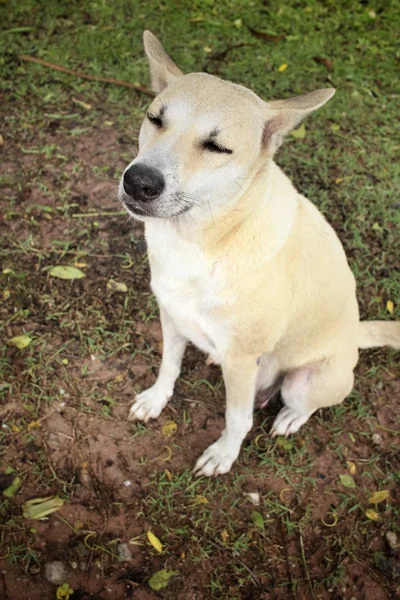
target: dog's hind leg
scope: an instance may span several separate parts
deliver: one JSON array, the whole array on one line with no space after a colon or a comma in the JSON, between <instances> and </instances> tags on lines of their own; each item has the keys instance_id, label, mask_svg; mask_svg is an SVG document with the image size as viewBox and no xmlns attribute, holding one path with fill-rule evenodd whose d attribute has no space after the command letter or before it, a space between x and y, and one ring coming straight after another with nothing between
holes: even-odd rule
<instances>
[{"instance_id":1,"label":"dog's hind leg","mask_svg":"<svg viewBox=\"0 0 400 600\"><path fill-rule=\"evenodd\" d=\"M281 391L282 398L285 406L281 410L275 420L271 430L271 435L288 435L297 431L318 408L325 407L341 403L351 391L354 380L353 369L355 364L352 360L346 361L342 356L340 360L330 359L317 364L305 366L288 373L284 378Z\"/></svg>"},{"instance_id":2,"label":"dog's hind leg","mask_svg":"<svg viewBox=\"0 0 400 600\"><path fill-rule=\"evenodd\" d=\"M160 308L163 339L163 352L161 365L158 377L154 385L137 396L135 401L131 407L128 419L131 421L140 420L147 422L149 419L158 417L172 396L176 380L180 374L181 364L187 342L187 339L178 332L168 314L163 308Z\"/></svg>"}]
</instances>

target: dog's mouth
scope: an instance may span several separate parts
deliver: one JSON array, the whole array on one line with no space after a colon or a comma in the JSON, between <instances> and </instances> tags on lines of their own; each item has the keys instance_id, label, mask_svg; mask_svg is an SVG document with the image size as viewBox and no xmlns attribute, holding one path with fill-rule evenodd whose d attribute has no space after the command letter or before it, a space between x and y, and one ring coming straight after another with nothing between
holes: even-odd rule
<instances>
[{"instance_id":1,"label":"dog's mouth","mask_svg":"<svg viewBox=\"0 0 400 600\"><path fill-rule=\"evenodd\" d=\"M193 207L187 200L183 201L177 194L167 205L163 202L142 203L129 196L125 195L120 199L126 211L134 217L144 218L148 217L155 218L176 218L188 212Z\"/></svg>"}]
</instances>

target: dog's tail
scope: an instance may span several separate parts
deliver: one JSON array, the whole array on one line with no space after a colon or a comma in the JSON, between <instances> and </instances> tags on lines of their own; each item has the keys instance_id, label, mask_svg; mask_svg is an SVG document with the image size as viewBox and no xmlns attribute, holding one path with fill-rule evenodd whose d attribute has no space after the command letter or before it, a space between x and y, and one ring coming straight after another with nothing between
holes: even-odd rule
<instances>
[{"instance_id":1,"label":"dog's tail","mask_svg":"<svg viewBox=\"0 0 400 600\"><path fill-rule=\"evenodd\" d=\"M389 346L395 349L400 349L400 321L395 322L387 321L360 321L358 348L363 349L378 347Z\"/></svg>"}]
</instances>

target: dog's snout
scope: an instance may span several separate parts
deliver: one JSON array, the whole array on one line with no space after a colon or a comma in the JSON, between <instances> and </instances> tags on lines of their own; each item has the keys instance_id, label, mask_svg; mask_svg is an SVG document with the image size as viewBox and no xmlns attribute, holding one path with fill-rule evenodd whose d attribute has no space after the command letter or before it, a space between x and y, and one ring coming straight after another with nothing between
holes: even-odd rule
<instances>
[{"instance_id":1,"label":"dog's snout","mask_svg":"<svg viewBox=\"0 0 400 600\"><path fill-rule=\"evenodd\" d=\"M143 202L149 202L159 197L165 188L165 181L164 177L160 171L152 167L138 163L128 168L123 177L123 186L126 194L136 200Z\"/></svg>"}]
</instances>

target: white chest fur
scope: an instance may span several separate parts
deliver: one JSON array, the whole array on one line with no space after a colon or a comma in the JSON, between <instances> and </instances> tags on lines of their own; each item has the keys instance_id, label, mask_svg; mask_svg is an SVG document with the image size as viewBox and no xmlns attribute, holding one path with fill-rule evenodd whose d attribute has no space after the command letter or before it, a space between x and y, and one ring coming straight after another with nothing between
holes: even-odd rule
<instances>
[{"instance_id":1,"label":"white chest fur","mask_svg":"<svg viewBox=\"0 0 400 600\"><path fill-rule=\"evenodd\" d=\"M151 287L159 303L168 313L178 331L202 350L212 355L215 360L220 360L228 344L230 327L228 323L216 318L214 312L215 308L230 301L223 292L223 276L221 267L203 254L195 240L179 234L174 225L165 222L146 223L146 234L151 270Z\"/></svg>"}]
</instances>

